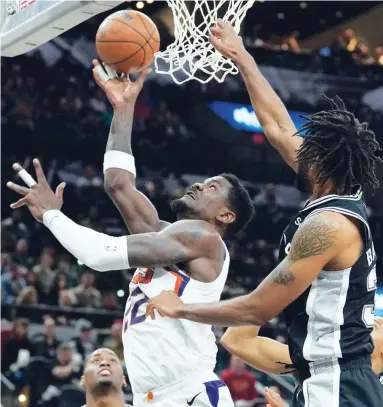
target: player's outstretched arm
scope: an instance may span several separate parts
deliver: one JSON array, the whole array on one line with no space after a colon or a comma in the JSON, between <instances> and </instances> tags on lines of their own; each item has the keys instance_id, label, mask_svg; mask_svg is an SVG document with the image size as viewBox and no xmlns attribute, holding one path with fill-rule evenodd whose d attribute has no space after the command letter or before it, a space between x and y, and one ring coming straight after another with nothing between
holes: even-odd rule
<instances>
[{"instance_id":1,"label":"player's outstretched arm","mask_svg":"<svg viewBox=\"0 0 383 407\"><path fill-rule=\"evenodd\" d=\"M285 366L293 364L290 358L288 346L266 337L262 337L258 336L260 326L244 326L242 327L232 327L226 330L220 341L221 343L229 352L238 357L251 366L258 370L271 374L280 374L287 373L292 370Z\"/></svg>"},{"instance_id":2,"label":"player's outstretched arm","mask_svg":"<svg viewBox=\"0 0 383 407\"><path fill-rule=\"evenodd\" d=\"M204 258L221 263L224 256L224 252L221 240L211 225L203 221L195 220L183 220L171 225L160 232L154 232L118 237L109 236L79 225L72 221L60 211L63 201L63 185L59 186L55 194L48 184L40 164L38 160L33 160L38 180L30 189L8 182L8 187L24 197L10 206L15 209L26 205L35 219L44 224L64 247L79 260L90 268L100 271L116 270L142 266L144 267L170 266L183 262Z\"/></svg>"},{"instance_id":3,"label":"player's outstretched arm","mask_svg":"<svg viewBox=\"0 0 383 407\"><path fill-rule=\"evenodd\" d=\"M105 190L120 212L131 234L159 231L168 224L159 220L158 214L155 208L146 196L136 189L135 184L136 171L134 158L131 146L131 141L135 103L144 83L144 81L150 70L145 70L135 82L130 82L129 77L118 78L113 70L107 67L104 69L95 59L93 73L96 82L105 93L114 109L114 113L104 157Z\"/></svg>"},{"instance_id":4,"label":"player's outstretched arm","mask_svg":"<svg viewBox=\"0 0 383 407\"><path fill-rule=\"evenodd\" d=\"M211 29L210 41L217 50L225 56L233 60L237 65L243 78L251 100L254 109L261 125L269 141L280 153L289 166L297 172L296 159L297 151L301 144L301 137L292 137L296 132L295 126L288 113L286 108L281 100L262 74L259 69L254 59L246 50L243 45L242 39L235 31L231 23L218 20L217 26Z\"/></svg>"},{"instance_id":5,"label":"player's outstretched arm","mask_svg":"<svg viewBox=\"0 0 383 407\"><path fill-rule=\"evenodd\" d=\"M348 258L359 255L361 248L361 237L357 226L350 220L338 213L330 212L321 212L307 218L301 225L294 237L289 254L252 293L234 299L208 304L185 304L170 292L165 291L148 302L147 313L152 313L155 308L162 314L174 318L181 318L211 325L231 326L250 325L262 325L277 315L305 291L319 274L322 269L341 253L348 251ZM338 267L332 263L330 267Z\"/></svg>"}]
</instances>

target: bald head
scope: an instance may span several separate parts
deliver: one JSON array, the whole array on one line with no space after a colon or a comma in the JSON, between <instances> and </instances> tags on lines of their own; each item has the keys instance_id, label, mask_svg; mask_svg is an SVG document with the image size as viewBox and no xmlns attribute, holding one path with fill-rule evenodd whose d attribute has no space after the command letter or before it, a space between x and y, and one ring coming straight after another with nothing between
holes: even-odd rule
<instances>
[{"instance_id":1,"label":"bald head","mask_svg":"<svg viewBox=\"0 0 383 407\"><path fill-rule=\"evenodd\" d=\"M94 351L87 360L85 364L83 375L81 379L81 384L86 392L104 394L110 392L121 392L122 388L126 386L126 382L121 363L115 352L106 348L101 348Z\"/></svg>"}]
</instances>

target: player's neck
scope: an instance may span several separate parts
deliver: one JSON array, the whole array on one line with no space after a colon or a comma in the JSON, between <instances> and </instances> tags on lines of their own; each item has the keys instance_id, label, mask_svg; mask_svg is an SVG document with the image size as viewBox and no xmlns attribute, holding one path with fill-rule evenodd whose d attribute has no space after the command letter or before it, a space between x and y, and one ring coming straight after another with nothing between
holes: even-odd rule
<instances>
[{"instance_id":1,"label":"player's neck","mask_svg":"<svg viewBox=\"0 0 383 407\"><path fill-rule=\"evenodd\" d=\"M100 396L95 397L90 394L86 394L86 407L124 407L124 400L123 395L124 394L121 393L117 394L108 394Z\"/></svg>"},{"instance_id":2,"label":"player's neck","mask_svg":"<svg viewBox=\"0 0 383 407\"><path fill-rule=\"evenodd\" d=\"M330 179L323 184L314 184L309 200L312 201L327 196L327 195L336 194L338 193L338 189L336 187L334 182Z\"/></svg>"}]
</instances>

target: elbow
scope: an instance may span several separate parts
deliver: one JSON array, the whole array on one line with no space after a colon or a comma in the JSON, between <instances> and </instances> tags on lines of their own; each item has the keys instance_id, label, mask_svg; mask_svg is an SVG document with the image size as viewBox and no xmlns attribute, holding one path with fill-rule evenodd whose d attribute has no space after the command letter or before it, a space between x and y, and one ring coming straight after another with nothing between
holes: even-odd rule
<instances>
[{"instance_id":1,"label":"elbow","mask_svg":"<svg viewBox=\"0 0 383 407\"><path fill-rule=\"evenodd\" d=\"M106 172L104 182L104 190L109 196L113 196L122 192L126 193L128 189L133 187L134 181L133 175L123 170L111 169Z\"/></svg>"},{"instance_id":2,"label":"elbow","mask_svg":"<svg viewBox=\"0 0 383 407\"><path fill-rule=\"evenodd\" d=\"M240 341L239 338L232 334L232 332L231 328L228 328L220 340L221 345L228 351L232 353L233 353L238 346Z\"/></svg>"},{"instance_id":3,"label":"elbow","mask_svg":"<svg viewBox=\"0 0 383 407\"><path fill-rule=\"evenodd\" d=\"M107 271L107 269L103 263L101 258L97 257L92 254L92 256L84 256L83 258L79 259L78 260L90 269L100 272Z\"/></svg>"}]
</instances>

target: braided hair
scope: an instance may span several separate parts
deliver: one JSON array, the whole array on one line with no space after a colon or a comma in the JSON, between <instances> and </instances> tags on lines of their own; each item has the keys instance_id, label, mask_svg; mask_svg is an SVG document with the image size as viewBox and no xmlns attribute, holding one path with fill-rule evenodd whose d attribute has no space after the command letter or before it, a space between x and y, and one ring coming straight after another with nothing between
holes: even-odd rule
<instances>
[{"instance_id":1,"label":"braided hair","mask_svg":"<svg viewBox=\"0 0 383 407\"><path fill-rule=\"evenodd\" d=\"M377 154L381 149L373 131L368 128L368 123L359 121L351 112L347 111L345 104L337 95L334 99L325 98L330 104L330 109L318 112L310 116L301 116L308 121L294 135L300 135L304 132L303 142L298 151L296 160L298 167L307 168L313 165L317 171L317 176L315 183L322 184L331 178L335 181L339 194L350 194L354 185L373 191L379 187L379 181L376 176L375 171L377 163L382 163L383 161Z\"/></svg>"}]
</instances>

